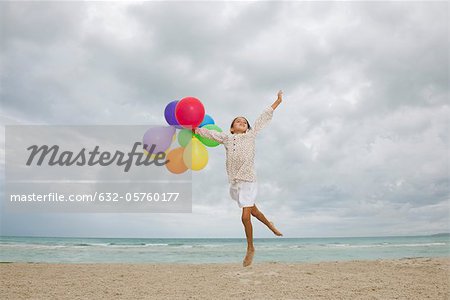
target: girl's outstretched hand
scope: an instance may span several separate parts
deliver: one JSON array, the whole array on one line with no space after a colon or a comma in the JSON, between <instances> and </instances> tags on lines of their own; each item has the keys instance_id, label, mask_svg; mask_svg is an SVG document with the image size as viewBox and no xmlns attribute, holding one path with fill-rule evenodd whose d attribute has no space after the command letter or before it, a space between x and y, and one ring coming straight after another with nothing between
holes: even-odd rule
<instances>
[{"instance_id":1,"label":"girl's outstretched hand","mask_svg":"<svg viewBox=\"0 0 450 300\"><path fill-rule=\"evenodd\" d=\"M278 98L281 102L282 100L283 91L281 90L279 90L277 96L278 96L277 100Z\"/></svg>"},{"instance_id":2,"label":"girl's outstretched hand","mask_svg":"<svg viewBox=\"0 0 450 300\"><path fill-rule=\"evenodd\" d=\"M275 110L282 101L282 99L283 91L281 90L279 90L277 96L278 96L274 103L271 105L273 110Z\"/></svg>"}]
</instances>

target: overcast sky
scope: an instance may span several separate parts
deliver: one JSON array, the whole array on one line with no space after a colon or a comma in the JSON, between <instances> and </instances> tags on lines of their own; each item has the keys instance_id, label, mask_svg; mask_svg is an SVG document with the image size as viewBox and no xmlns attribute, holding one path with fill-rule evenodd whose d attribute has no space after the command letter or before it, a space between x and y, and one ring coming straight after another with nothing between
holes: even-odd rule
<instances>
[{"instance_id":1,"label":"overcast sky","mask_svg":"<svg viewBox=\"0 0 450 300\"><path fill-rule=\"evenodd\" d=\"M284 90L284 100L274 113L272 121L260 134L257 141L256 165L259 187L257 206L288 237L403 235L426 234L449 231L449 2L403 2L160 2L130 3L34 2L0 3L1 41L1 124L35 124L165 124L163 110L168 102L187 96L197 96L219 126L226 130L234 116L245 115L252 124L261 111L273 102L279 89ZM1 235L138 237L245 237L241 220L241 210L228 194L224 147L208 148L210 158L207 168L193 174L193 213L123 214L1 214ZM273 237L272 233L254 218L255 237ZM2 131L1 165L2 193L4 186L4 131Z\"/></svg>"}]
</instances>

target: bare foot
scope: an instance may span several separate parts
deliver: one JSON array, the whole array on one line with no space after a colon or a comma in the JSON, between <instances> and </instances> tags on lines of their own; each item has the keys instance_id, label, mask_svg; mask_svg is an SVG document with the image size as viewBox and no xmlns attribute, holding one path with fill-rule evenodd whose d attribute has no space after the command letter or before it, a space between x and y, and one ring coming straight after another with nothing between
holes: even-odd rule
<instances>
[{"instance_id":1,"label":"bare foot","mask_svg":"<svg viewBox=\"0 0 450 300\"><path fill-rule=\"evenodd\" d=\"M247 250L246 256L245 257L243 261L243 266L246 267L251 265L253 260L254 254L255 251L253 250Z\"/></svg>"},{"instance_id":2,"label":"bare foot","mask_svg":"<svg viewBox=\"0 0 450 300\"><path fill-rule=\"evenodd\" d=\"M271 230L273 231L275 235L279 236L283 236L283 234L275 227L273 222L270 222L271 226Z\"/></svg>"}]
</instances>

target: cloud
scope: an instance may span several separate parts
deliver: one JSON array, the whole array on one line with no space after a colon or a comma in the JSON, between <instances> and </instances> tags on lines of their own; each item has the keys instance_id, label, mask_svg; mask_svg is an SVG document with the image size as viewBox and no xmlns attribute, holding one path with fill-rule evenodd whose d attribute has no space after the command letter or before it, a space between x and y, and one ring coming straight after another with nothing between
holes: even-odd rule
<instances>
[{"instance_id":1,"label":"cloud","mask_svg":"<svg viewBox=\"0 0 450 300\"><path fill-rule=\"evenodd\" d=\"M317 236L423 234L448 230L449 107L448 72L449 51L448 2L231 2L55 3L5 2L0 4L2 13L1 80L2 123L77 124L164 124L163 111L167 102L186 96L196 96L204 102L207 111L225 131L235 116L244 114L252 123L264 108L272 103L279 88L285 91L284 101L275 112L270 125L262 131L257 141L257 167L260 209L283 229L286 236ZM209 149L210 159L207 168L193 175L193 214L107 215L45 215L23 216L2 214L2 234L137 236L159 237L208 236L243 236L239 208L229 197L226 181L224 150L220 147ZM261 224L255 226L256 236L268 237L272 234Z\"/></svg>"}]
</instances>

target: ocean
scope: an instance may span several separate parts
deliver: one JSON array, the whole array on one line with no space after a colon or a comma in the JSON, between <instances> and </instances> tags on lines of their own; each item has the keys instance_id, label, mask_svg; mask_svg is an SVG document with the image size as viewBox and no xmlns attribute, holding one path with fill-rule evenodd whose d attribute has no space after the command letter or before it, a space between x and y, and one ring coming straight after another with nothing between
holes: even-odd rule
<instances>
[{"instance_id":1,"label":"ocean","mask_svg":"<svg viewBox=\"0 0 450 300\"><path fill-rule=\"evenodd\" d=\"M0 240L0 262L90 263L193 263L197 264L206 263L240 263L245 254L246 248L246 238L89 238L55 237L18 237L2 236ZM326 238L257 238L253 240L256 249L254 262L310 262L360 260L393 259L415 257L450 257L450 235L435 235L433 236L417 236Z\"/></svg>"}]
</instances>

